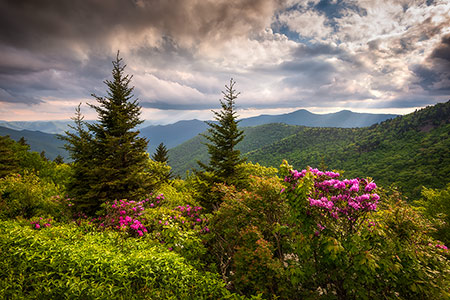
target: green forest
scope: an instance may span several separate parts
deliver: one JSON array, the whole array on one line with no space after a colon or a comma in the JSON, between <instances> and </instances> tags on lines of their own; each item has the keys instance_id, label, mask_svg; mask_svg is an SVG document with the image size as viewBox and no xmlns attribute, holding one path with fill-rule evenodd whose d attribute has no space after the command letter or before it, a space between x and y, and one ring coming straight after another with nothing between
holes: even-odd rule
<instances>
[{"instance_id":1,"label":"green forest","mask_svg":"<svg viewBox=\"0 0 450 300\"><path fill-rule=\"evenodd\" d=\"M136 126L142 123L140 106L133 94L132 79L118 54L104 96L93 95L97 103L91 105L98 117L96 122L84 122L80 105L75 110L72 128L60 137L71 157L71 163L47 159L44 153L31 152L25 138L16 142L7 136L0 136L0 259L0 298L5 299L450 299L450 293L450 211L450 102L428 107L410 114L364 128L314 128L276 124L240 128L235 107L240 98L233 79L226 85L213 122L203 135L168 151L162 143L152 155L146 152L148 140L139 136Z\"/></svg>"}]
</instances>

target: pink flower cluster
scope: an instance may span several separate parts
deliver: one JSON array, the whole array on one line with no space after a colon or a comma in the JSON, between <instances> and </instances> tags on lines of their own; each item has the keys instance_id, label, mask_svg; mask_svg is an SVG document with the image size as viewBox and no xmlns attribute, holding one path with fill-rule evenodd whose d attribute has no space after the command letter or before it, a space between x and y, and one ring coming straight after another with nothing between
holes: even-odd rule
<instances>
[{"instance_id":1,"label":"pink flower cluster","mask_svg":"<svg viewBox=\"0 0 450 300\"><path fill-rule=\"evenodd\" d=\"M291 175L285 178L285 182L289 182L296 181L299 179L304 177L308 171L319 177L323 176L324 175L331 178L336 178L340 176L340 175L341 174L330 171L320 171L316 168L311 168L308 170L305 169L301 171L300 172L296 170L290 170Z\"/></svg>"},{"instance_id":2,"label":"pink flower cluster","mask_svg":"<svg viewBox=\"0 0 450 300\"><path fill-rule=\"evenodd\" d=\"M117 230L126 231L135 236L142 236L149 231L142 222L141 217L144 210L144 203L151 201L147 199L138 202L134 201L130 201L123 199L121 200L115 200L111 205L107 204L106 211L107 209L107 214L100 225L100 227L104 228L109 227ZM101 216L97 220L102 221ZM157 198L161 200L161 197Z\"/></svg>"},{"instance_id":3,"label":"pink flower cluster","mask_svg":"<svg viewBox=\"0 0 450 300\"><path fill-rule=\"evenodd\" d=\"M50 218L44 220L41 216L40 218L34 221L30 221L31 227L37 230L43 228L51 227L51 224L50 224L53 220Z\"/></svg>"},{"instance_id":4,"label":"pink flower cluster","mask_svg":"<svg viewBox=\"0 0 450 300\"><path fill-rule=\"evenodd\" d=\"M437 243L434 247L440 249L444 250L448 250L448 247L446 245ZM427 245L432 246L434 245L430 243ZM439 240L438 242L440 242Z\"/></svg>"},{"instance_id":5,"label":"pink flower cluster","mask_svg":"<svg viewBox=\"0 0 450 300\"><path fill-rule=\"evenodd\" d=\"M178 206L172 211L175 215L170 217L170 219L177 220L181 220L181 223L184 227L192 229L199 228L200 224L200 232L209 232L209 228L207 226L203 226L208 220L200 215L202 207L195 206L191 206L187 204L188 205L182 206Z\"/></svg>"},{"instance_id":6,"label":"pink flower cluster","mask_svg":"<svg viewBox=\"0 0 450 300\"><path fill-rule=\"evenodd\" d=\"M373 192L377 187L374 182L359 178L339 180L339 173L329 171L323 172L316 169L310 169L300 171L295 170L291 170L289 175L283 180L292 184L292 189L295 190L299 180L304 177L309 172L314 175L314 187L308 196L309 206L320 208L325 212L329 212L330 216L336 219L343 217L355 219L355 214L376 210L379 199L379 195Z\"/></svg>"}]
</instances>

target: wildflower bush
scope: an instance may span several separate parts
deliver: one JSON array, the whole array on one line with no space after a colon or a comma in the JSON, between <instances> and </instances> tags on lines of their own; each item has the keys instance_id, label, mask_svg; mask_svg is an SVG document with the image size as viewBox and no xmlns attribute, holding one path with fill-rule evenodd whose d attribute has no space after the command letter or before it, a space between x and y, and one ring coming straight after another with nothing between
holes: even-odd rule
<instances>
[{"instance_id":1,"label":"wildflower bush","mask_svg":"<svg viewBox=\"0 0 450 300\"><path fill-rule=\"evenodd\" d=\"M431 229L428 223L409 206L397 198L396 194L391 195L384 191L378 191L375 183L366 179L340 179L340 174L335 172L324 172L311 168L298 172L284 162L281 168L285 183L283 193L291 209L290 224L290 239L292 243L292 252L285 261L289 266L291 281L301 291L298 296L317 298L358 299L390 298L411 299L444 299L449 296L449 263L447 250L435 246L428 234Z\"/></svg>"},{"instance_id":2,"label":"wildflower bush","mask_svg":"<svg viewBox=\"0 0 450 300\"><path fill-rule=\"evenodd\" d=\"M174 206L175 203L180 203L180 199L177 199L178 192L166 188L171 196L169 199L162 193L150 194L148 198L140 201L127 200L123 199L104 203L102 206L104 214L96 218L90 218L81 214L76 222L80 226L86 226L86 220L95 225L100 230L111 230L121 232L123 237L137 238L144 237L149 241L155 241L168 250L177 252L189 260L194 266L201 266L200 261L206 250L203 244L203 235L209 232L207 217L202 214L202 207L187 204ZM91 229L87 226L86 230Z\"/></svg>"},{"instance_id":3,"label":"wildflower bush","mask_svg":"<svg viewBox=\"0 0 450 300\"><path fill-rule=\"evenodd\" d=\"M54 224L54 222L53 218L49 216L49 217L44 218L42 217L35 217L31 219L30 220L30 224L33 229L39 230L50 227Z\"/></svg>"}]
</instances>

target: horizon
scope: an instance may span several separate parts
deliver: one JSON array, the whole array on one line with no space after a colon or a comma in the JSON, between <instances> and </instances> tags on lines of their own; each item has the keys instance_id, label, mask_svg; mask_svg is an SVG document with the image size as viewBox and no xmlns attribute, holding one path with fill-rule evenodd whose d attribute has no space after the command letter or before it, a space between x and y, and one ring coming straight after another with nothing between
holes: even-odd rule
<instances>
[{"instance_id":1,"label":"horizon","mask_svg":"<svg viewBox=\"0 0 450 300\"><path fill-rule=\"evenodd\" d=\"M344 111L349 111L353 113L381 114L402 116L407 114L412 113L416 110L419 110L426 107L418 107L411 109L411 108L400 110L404 113L400 113L384 112L370 112L364 111L363 109L359 109L355 110L343 108L338 110L332 111L315 111L308 109L304 108L292 109L285 112L275 112L271 110L265 113L258 114L252 113L244 117L239 114L239 109L237 112L238 116L238 120L248 119L249 118L261 116L271 116L282 115L291 113L302 110L305 110L313 114L319 115L323 115L332 114ZM212 121L212 118L208 119L201 119L196 117L188 119L179 119L173 122L169 123L162 123L152 122L151 120L141 119L149 126L167 125L174 124L181 121L190 121L194 120L205 121ZM63 122L72 121L69 117L68 119L57 119L49 120L45 119L29 120L10 120L0 119L0 122L39 122ZM86 119L85 117L84 121L96 121L96 119ZM213 115L211 112L211 116Z\"/></svg>"}]
</instances>

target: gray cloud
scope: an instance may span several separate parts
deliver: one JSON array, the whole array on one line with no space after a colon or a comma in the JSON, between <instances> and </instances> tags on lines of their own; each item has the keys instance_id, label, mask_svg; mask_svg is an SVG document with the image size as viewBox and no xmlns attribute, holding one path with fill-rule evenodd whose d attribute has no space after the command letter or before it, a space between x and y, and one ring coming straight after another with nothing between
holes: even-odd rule
<instances>
[{"instance_id":1,"label":"gray cloud","mask_svg":"<svg viewBox=\"0 0 450 300\"><path fill-rule=\"evenodd\" d=\"M168 0L115 0L105 1L87 0L81 1L61 0L57 1L49 0L36 1L32 0L1 0L0 5L0 42L19 48L36 49L45 49L70 45L75 42L87 46L101 43L115 36L121 30L135 35L153 28L160 36L170 36L177 39L188 38L196 42L203 42L209 39L216 41L228 38L232 35L244 35L251 31L258 31L263 29L267 20L280 5L277 1L263 0L229 1L204 1L186 0L182 1Z\"/></svg>"},{"instance_id":2,"label":"gray cloud","mask_svg":"<svg viewBox=\"0 0 450 300\"><path fill-rule=\"evenodd\" d=\"M439 95L448 95L450 92L450 35L448 35L443 37L440 44L436 46L430 55L426 60L427 64L421 65L416 65L411 68L417 77L418 84L431 93Z\"/></svg>"}]
</instances>

